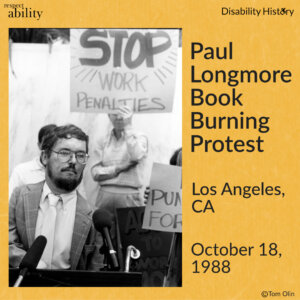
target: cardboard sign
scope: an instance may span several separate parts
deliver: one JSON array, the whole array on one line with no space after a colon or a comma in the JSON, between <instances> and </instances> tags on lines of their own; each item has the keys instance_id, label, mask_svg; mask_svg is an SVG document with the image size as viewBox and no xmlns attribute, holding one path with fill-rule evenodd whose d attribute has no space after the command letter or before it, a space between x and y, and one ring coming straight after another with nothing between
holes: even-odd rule
<instances>
[{"instance_id":1,"label":"cardboard sign","mask_svg":"<svg viewBox=\"0 0 300 300\"><path fill-rule=\"evenodd\" d=\"M114 112L119 106L124 105L130 106L135 113L160 113L172 111L175 83L179 30L141 29L71 29L71 67L70 71L71 85L71 111L84 112Z\"/></svg>"},{"instance_id":2,"label":"cardboard sign","mask_svg":"<svg viewBox=\"0 0 300 300\"><path fill-rule=\"evenodd\" d=\"M143 272L143 286L162 286L164 277L166 270L172 237L171 233L148 230L142 229L142 223L145 207L132 207L128 208L123 208L117 209L118 222L122 245L124 260L126 256L126 250L129 245L135 246L141 253L140 259L135 260L131 260L130 271Z\"/></svg>"},{"instance_id":3,"label":"cardboard sign","mask_svg":"<svg viewBox=\"0 0 300 300\"><path fill-rule=\"evenodd\" d=\"M145 215L142 228L162 231L177 232L182 232L182 202L181 179L181 167L154 163L153 166L150 183L150 193L145 212Z\"/></svg>"}]
</instances>

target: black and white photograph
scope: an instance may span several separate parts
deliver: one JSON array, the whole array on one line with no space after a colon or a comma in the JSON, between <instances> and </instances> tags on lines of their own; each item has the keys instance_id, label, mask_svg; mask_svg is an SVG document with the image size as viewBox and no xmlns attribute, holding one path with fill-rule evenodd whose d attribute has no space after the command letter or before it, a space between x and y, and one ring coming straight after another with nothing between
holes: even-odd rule
<instances>
[{"instance_id":1,"label":"black and white photograph","mask_svg":"<svg viewBox=\"0 0 300 300\"><path fill-rule=\"evenodd\" d=\"M182 287L182 51L182 30L177 28L9 28L9 286L30 287L88 286L105 287L139 286L144 287Z\"/></svg>"}]
</instances>

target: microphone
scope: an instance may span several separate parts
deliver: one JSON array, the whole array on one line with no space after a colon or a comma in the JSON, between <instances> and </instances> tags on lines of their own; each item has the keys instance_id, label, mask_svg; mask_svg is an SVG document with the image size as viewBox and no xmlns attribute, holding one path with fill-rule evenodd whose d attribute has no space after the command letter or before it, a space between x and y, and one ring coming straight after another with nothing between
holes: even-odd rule
<instances>
[{"instance_id":1,"label":"microphone","mask_svg":"<svg viewBox=\"0 0 300 300\"><path fill-rule=\"evenodd\" d=\"M112 214L108 211L103 209L99 209L94 212L92 217L94 225L97 231L101 232L102 235L105 243L108 249L109 255L111 259L112 265L112 269L115 270L119 269L119 265L117 257L117 252L114 250L110 234L110 229L113 222L113 218Z\"/></svg>"},{"instance_id":2,"label":"microphone","mask_svg":"<svg viewBox=\"0 0 300 300\"><path fill-rule=\"evenodd\" d=\"M40 260L46 245L47 241L46 237L41 235L34 240L34 241L32 245L27 252L23 258L21 262L19 267L20 271L18 278L15 283L13 287L19 287L22 281L28 270L35 270Z\"/></svg>"}]
</instances>

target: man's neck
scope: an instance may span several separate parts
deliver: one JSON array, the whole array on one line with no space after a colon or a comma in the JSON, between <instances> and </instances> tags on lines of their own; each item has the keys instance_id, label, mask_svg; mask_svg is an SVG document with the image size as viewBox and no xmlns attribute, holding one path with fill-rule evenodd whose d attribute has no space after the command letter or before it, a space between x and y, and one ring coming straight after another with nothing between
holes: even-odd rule
<instances>
[{"instance_id":1,"label":"man's neck","mask_svg":"<svg viewBox=\"0 0 300 300\"><path fill-rule=\"evenodd\" d=\"M113 129L113 133L117 140L121 138L124 135L125 131L130 130L132 128L131 124L127 124L124 128L120 129L116 129L116 128Z\"/></svg>"},{"instance_id":2,"label":"man's neck","mask_svg":"<svg viewBox=\"0 0 300 300\"><path fill-rule=\"evenodd\" d=\"M113 131L114 135L118 141L122 136L122 132L123 134L124 129L115 129L114 127Z\"/></svg>"}]
</instances>

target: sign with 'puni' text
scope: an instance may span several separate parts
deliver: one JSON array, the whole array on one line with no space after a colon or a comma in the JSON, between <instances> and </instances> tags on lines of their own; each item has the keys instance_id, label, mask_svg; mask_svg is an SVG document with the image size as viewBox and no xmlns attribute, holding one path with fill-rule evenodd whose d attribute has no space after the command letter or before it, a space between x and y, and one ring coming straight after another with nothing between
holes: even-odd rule
<instances>
[{"instance_id":1,"label":"sign with 'puni' text","mask_svg":"<svg viewBox=\"0 0 300 300\"><path fill-rule=\"evenodd\" d=\"M182 232L182 194L181 183L182 178L181 167L154 163L153 165L150 182L150 193L145 212L142 228L161 231L176 232Z\"/></svg>"},{"instance_id":2,"label":"sign with 'puni' text","mask_svg":"<svg viewBox=\"0 0 300 300\"><path fill-rule=\"evenodd\" d=\"M71 111L92 112L113 112L120 106L126 105L131 107L135 113L156 113L171 112L175 88L175 83L179 30L149 29L71 29L71 56L70 77Z\"/></svg>"}]
</instances>

